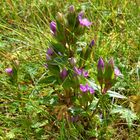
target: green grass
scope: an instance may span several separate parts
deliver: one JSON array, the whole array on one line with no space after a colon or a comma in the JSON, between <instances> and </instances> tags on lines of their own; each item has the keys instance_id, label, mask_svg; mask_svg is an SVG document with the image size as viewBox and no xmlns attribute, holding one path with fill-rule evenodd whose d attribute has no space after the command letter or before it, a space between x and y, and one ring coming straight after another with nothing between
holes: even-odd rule
<instances>
[{"instance_id":1,"label":"green grass","mask_svg":"<svg viewBox=\"0 0 140 140\"><path fill-rule=\"evenodd\" d=\"M46 51L49 41L51 38L49 26L50 21L55 20L57 12L66 12L69 5L73 4L78 9L82 9L86 11L86 15L93 24L85 36L85 39L87 43L94 39L95 39L94 55L89 64L90 69L92 65L92 77L96 79L96 63L99 57L101 56L106 59L113 57L117 66L118 66L124 76L113 88L123 95L128 97L132 95L140 95L140 23L139 25L140 17L139 15L140 11L140 2L137 0L132 1L130 0L97 0L85 1L71 0L67 1L45 0L2 0L0 3L0 77L0 139L5 140L9 139L20 140L24 139L31 140L41 140L45 139L52 140L58 139L59 140L82 140L90 138L94 140L93 136L97 136L103 133L104 129L100 125L98 133L94 130L86 130L79 121L77 125L69 123L64 119L59 119L58 116L60 109L53 106L53 102L57 102L57 98L52 87L45 84L40 84L40 80L45 76L46 72L44 65L46 62ZM106 134L104 138L108 140L121 139L136 140L140 139L140 128L139 121L135 123L129 128L124 120L119 118L115 120L116 115L110 119L115 122L108 126ZM12 62L18 63L18 79L19 85L9 82L8 77L5 72L5 68L9 67L14 63ZM56 87L55 92L59 93L62 89ZM96 117L92 122L96 122ZM123 104L121 100L119 104ZM136 105L140 107L140 103Z\"/></svg>"}]
</instances>

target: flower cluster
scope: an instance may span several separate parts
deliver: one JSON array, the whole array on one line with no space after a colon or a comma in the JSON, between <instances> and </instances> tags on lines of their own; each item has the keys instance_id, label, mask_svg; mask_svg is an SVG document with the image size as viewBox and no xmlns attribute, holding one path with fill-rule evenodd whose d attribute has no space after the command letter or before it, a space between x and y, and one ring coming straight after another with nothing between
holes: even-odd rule
<instances>
[{"instance_id":1,"label":"flower cluster","mask_svg":"<svg viewBox=\"0 0 140 140\"><path fill-rule=\"evenodd\" d=\"M115 84L116 80L116 79L118 76L122 76L122 75L120 71L117 67L116 69L114 65L114 60L111 58L108 63L105 64L103 59L101 57L98 61L97 69L98 75L97 73L97 78L101 87L101 89L103 94L105 93Z\"/></svg>"},{"instance_id":2,"label":"flower cluster","mask_svg":"<svg viewBox=\"0 0 140 140\"><path fill-rule=\"evenodd\" d=\"M63 87L67 88L75 87L79 82L80 84L80 78L76 78L79 76L83 76L82 77L88 78L89 72L83 69L85 63L81 64L80 65L80 61L87 60L90 56L91 52L91 49L95 42L92 40L90 44L86 47L80 49L82 50L79 54L78 49L79 48L75 47L78 40L78 36L83 36L84 32L85 32L85 28L89 28L92 24L84 15L84 13L82 10L79 14L78 12L73 5L71 5L68 10L68 14L63 15L62 13L58 12L56 17L56 21L51 21L50 24L50 31L53 38L49 43L49 46L47 50L46 55L47 64L44 66L48 69L52 76L56 78L57 83L61 85L63 82ZM80 56L80 60L76 59L77 54L77 52ZM92 92L90 88L88 89Z\"/></svg>"}]
</instances>

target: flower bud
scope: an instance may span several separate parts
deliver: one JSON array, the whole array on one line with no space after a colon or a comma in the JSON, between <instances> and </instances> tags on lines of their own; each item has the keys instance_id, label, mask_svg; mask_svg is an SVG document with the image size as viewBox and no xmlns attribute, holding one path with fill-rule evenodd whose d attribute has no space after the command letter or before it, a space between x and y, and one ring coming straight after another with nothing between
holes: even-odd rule
<instances>
[{"instance_id":1,"label":"flower bud","mask_svg":"<svg viewBox=\"0 0 140 140\"><path fill-rule=\"evenodd\" d=\"M60 76L62 79L63 80L67 77L68 73L68 72L65 68L60 72Z\"/></svg>"},{"instance_id":2,"label":"flower bud","mask_svg":"<svg viewBox=\"0 0 140 140\"><path fill-rule=\"evenodd\" d=\"M99 70L103 70L104 68L104 62L102 58L101 57L98 61L98 64L97 69Z\"/></svg>"},{"instance_id":3,"label":"flower bud","mask_svg":"<svg viewBox=\"0 0 140 140\"><path fill-rule=\"evenodd\" d=\"M92 40L89 46L91 48L93 45L94 47L95 42L96 41Z\"/></svg>"},{"instance_id":4,"label":"flower bud","mask_svg":"<svg viewBox=\"0 0 140 140\"><path fill-rule=\"evenodd\" d=\"M6 68L5 71L8 75L12 75L13 73L13 69L11 68Z\"/></svg>"},{"instance_id":5,"label":"flower bud","mask_svg":"<svg viewBox=\"0 0 140 140\"><path fill-rule=\"evenodd\" d=\"M56 34L56 24L53 20L50 24L51 33L54 35Z\"/></svg>"},{"instance_id":6,"label":"flower bud","mask_svg":"<svg viewBox=\"0 0 140 140\"><path fill-rule=\"evenodd\" d=\"M70 59L69 57L69 61L72 66L74 66L76 63L76 59L74 57L71 57Z\"/></svg>"},{"instance_id":7,"label":"flower bud","mask_svg":"<svg viewBox=\"0 0 140 140\"><path fill-rule=\"evenodd\" d=\"M57 14L57 19L59 22L63 22L64 20L63 14L59 12Z\"/></svg>"},{"instance_id":8,"label":"flower bud","mask_svg":"<svg viewBox=\"0 0 140 140\"><path fill-rule=\"evenodd\" d=\"M52 48L48 48L47 51L47 55L52 56L53 54L54 53Z\"/></svg>"},{"instance_id":9,"label":"flower bud","mask_svg":"<svg viewBox=\"0 0 140 140\"><path fill-rule=\"evenodd\" d=\"M75 7L72 5L69 7L69 11L72 13L75 11Z\"/></svg>"},{"instance_id":10,"label":"flower bud","mask_svg":"<svg viewBox=\"0 0 140 140\"><path fill-rule=\"evenodd\" d=\"M98 74L97 72L97 78L99 83L101 87L102 88L104 80L104 62L102 58L101 57L98 61L97 70Z\"/></svg>"}]
</instances>

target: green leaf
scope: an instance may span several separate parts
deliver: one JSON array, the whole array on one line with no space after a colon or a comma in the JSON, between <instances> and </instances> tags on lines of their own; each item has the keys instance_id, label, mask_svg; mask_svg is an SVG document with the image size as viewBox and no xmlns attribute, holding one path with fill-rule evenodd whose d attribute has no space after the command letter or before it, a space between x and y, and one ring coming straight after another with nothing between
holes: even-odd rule
<instances>
[{"instance_id":1,"label":"green leaf","mask_svg":"<svg viewBox=\"0 0 140 140\"><path fill-rule=\"evenodd\" d=\"M121 115L120 117L124 119L126 119L126 121L129 127L131 127L134 120L137 120L137 118L136 114L129 109L124 108L121 106L116 106L112 109L111 113L114 114L116 114L117 113Z\"/></svg>"},{"instance_id":2,"label":"green leaf","mask_svg":"<svg viewBox=\"0 0 140 140\"><path fill-rule=\"evenodd\" d=\"M55 76L49 76L47 77L46 77L40 80L39 83L44 84L46 84L55 83L57 80Z\"/></svg>"},{"instance_id":3,"label":"green leaf","mask_svg":"<svg viewBox=\"0 0 140 140\"><path fill-rule=\"evenodd\" d=\"M127 99L127 97L118 93L114 91L108 90L107 92L110 97L113 97L123 99Z\"/></svg>"}]
</instances>

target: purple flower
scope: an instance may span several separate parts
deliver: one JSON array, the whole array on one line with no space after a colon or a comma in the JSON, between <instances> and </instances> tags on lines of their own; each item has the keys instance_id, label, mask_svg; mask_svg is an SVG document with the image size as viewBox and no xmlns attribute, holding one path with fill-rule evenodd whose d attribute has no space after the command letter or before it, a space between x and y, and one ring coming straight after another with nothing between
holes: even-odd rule
<instances>
[{"instance_id":1,"label":"purple flower","mask_svg":"<svg viewBox=\"0 0 140 140\"><path fill-rule=\"evenodd\" d=\"M114 69L114 73L116 77L121 77L122 75L122 74L118 68L117 67Z\"/></svg>"},{"instance_id":2,"label":"purple flower","mask_svg":"<svg viewBox=\"0 0 140 140\"><path fill-rule=\"evenodd\" d=\"M98 70L103 70L104 68L104 62L102 58L101 57L98 61L98 67L97 65Z\"/></svg>"},{"instance_id":3,"label":"purple flower","mask_svg":"<svg viewBox=\"0 0 140 140\"><path fill-rule=\"evenodd\" d=\"M83 75L84 77L88 77L88 71L83 71Z\"/></svg>"},{"instance_id":4,"label":"purple flower","mask_svg":"<svg viewBox=\"0 0 140 140\"><path fill-rule=\"evenodd\" d=\"M80 25L83 26L89 27L89 26L93 23L87 20L89 19L83 18L84 19L79 18Z\"/></svg>"},{"instance_id":5,"label":"purple flower","mask_svg":"<svg viewBox=\"0 0 140 140\"><path fill-rule=\"evenodd\" d=\"M52 48L48 48L47 50L47 54L50 56L53 55L54 52Z\"/></svg>"},{"instance_id":6,"label":"purple flower","mask_svg":"<svg viewBox=\"0 0 140 140\"><path fill-rule=\"evenodd\" d=\"M13 69L11 68L6 68L5 71L8 75L12 75L13 73Z\"/></svg>"},{"instance_id":7,"label":"purple flower","mask_svg":"<svg viewBox=\"0 0 140 140\"><path fill-rule=\"evenodd\" d=\"M88 71L86 71L82 68L80 68L78 69L75 65L74 70L76 74L81 76L88 77Z\"/></svg>"},{"instance_id":8,"label":"purple flower","mask_svg":"<svg viewBox=\"0 0 140 140\"><path fill-rule=\"evenodd\" d=\"M69 8L69 10L72 14L75 10L75 9L73 5L72 4Z\"/></svg>"},{"instance_id":9,"label":"purple flower","mask_svg":"<svg viewBox=\"0 0 140 140\"><path fill-rule=\"evenodd\" d=\"M68 74L67 70L64 68L60 73L60 77L64 80L66 78Z\"/></svg>"},{"instance_id":10,"label":"purple flower","mask_svg":"<svg viewBox=\"0 0 140 140\"><path fill-rule=\"evenodd\" d=\"M84 12L82 10L78 15L78 19L81 26L84 26L89 27L92 23L90 21L89 22L87 18L83 18L84 14Z\"/></svg>"},{"instance_id":11,"label":"purple flower","mask_svg":"<svg viewBox=\"0 0 140 140\"><path fill-rule=\"evenodd\" d=\"M80 90L85 93L86 92L88 92L89 90L90 94L94 94L95 90L86 83L86 85L80 84Z\"/></svg>"},{"instance_id":12,"label":"purple flower","mask_svg":"<svg viewBox=\"0 0 140 140\"><path fill-rule=\"evenodd\" d=\"M96 41L92 40L89 46L90 47L94 46L95 42Z\"/></svg>"},{"instance_id":13,"label":"purple flower","mask_svg":"<svg viewBox=\"0 0 140 140\"><path fill-rule=\"evenodd\" d=\"M50 24L51 33L54 35L56 34L56 22L52 21Z\"/></svg>"},{"instance_id":14,"label":"purple flower","mask_svg":"<svg viewBox=\"0 0 140 140\"><path fill-rule=\"evenodd\" d=\"M86 85L80 84L80 90L83 92L87 92L88 91L88 87Z\"/></svg>"},{"instance_id":15,"label":"purple flower","mask_svg":"<svg viewBox=\"0 0 140 140\"><path fill-rule=\"evenodd\" d=\"M111 67L114 67L114 62L113 58L111 58L108 63Z\"/></svg>"},{"instance_id":16,"label":"purple flower","mask_svg":"<svg viewBox=\"0 0 140 140\"><path fill-rule=\"evenodd\" d=\"M78 15L78 19L82 19L84 15L84 11L81 11Z\"/></svg>"},{"instance_id":17,"label":"purple flower","mask_svg":"<svg viewBox=\"0 0 140 140\"><path fill-rule=\"evenodd\" d=\"M82 75L83 70L81 69L76 68L78 67L74 67L74 70L76 74L81 75Z\"/></svg>"},{"instance_id":18,"label":"purple flower","mask_svg":"<svg viewBox=\"0 0 140 140\"><path fill-rule=\"evenodd\" d=\"M90 94L94 94L95 90L91 87L89 87L89 90Z\"/></svg>"}]
</instances>

